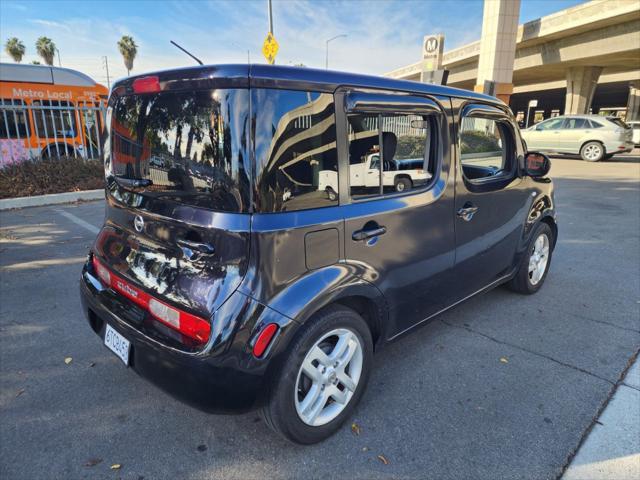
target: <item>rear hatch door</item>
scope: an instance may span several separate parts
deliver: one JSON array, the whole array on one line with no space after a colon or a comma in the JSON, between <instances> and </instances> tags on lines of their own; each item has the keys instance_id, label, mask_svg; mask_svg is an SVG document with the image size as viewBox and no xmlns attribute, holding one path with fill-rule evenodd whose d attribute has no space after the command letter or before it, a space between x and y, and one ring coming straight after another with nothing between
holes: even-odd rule
<instances>
[{"instance_id":1,"label":"rear hatch door","mask_svg":"<svg viewBox=\"0 0 640 480\"><path fill-rule=\"evenodd\" d=\"M105 224L96 241L94 254L124 286L117 291L135 303L138 291L161 300L168 305L210 321L212 314L239 285L247 269L250 241L249 188L249 109L248 90L241 88L206 88L196 90L129 93L111 98L107 121L109 126L105 157L107 181L107 207Z\"/></svg>"}]
</instances>

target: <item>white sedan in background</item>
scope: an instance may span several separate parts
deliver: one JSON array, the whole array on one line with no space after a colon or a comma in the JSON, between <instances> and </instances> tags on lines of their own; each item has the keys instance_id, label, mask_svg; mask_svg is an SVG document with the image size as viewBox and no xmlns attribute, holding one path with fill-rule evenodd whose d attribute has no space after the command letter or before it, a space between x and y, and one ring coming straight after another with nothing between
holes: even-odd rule
<instances>
[{"instance_id":1,"label":"white sedan in background","mask_svg":"<svg viewBox=\"0 0 640 480\"><path fill-rule=\"evenodd\" d=\"M573 115L569 116L559 116L545 120L521 132L529 151L542 151L569 154L579 154L584 161L596 162L605 158L609 158L618 153L629 152L633 149L632 129L620 119L616 117L605 117L597 115Z\"/></svg>"}]
</instances>

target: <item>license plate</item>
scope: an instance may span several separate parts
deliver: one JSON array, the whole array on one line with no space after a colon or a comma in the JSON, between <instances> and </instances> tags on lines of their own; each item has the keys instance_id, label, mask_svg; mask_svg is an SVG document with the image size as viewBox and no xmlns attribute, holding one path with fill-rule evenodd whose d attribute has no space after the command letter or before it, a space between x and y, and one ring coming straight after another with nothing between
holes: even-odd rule
<instances>
[{"instance_id":1,"label":"license plate","mask_svg":"<svg viewBox=\"0 0 640 480\"><path fill-rule=\"evenodd\" d=\"M130 347L130 342L124 337L116 331L107 323L105 333L104 344L122 360L126 366L128 362Z\"/></svg>"}]
</instances>

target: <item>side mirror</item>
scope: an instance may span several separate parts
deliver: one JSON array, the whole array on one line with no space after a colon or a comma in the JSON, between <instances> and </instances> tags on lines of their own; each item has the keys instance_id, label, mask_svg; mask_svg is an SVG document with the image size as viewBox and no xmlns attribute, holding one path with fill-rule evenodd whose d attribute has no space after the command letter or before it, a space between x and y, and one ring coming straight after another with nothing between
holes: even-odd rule
<instances>
[{"instance_id":1,"label":"side mirror","mask_svg":"<svg viewBox=\"0 0 640 480\"><path fill-rule=\"evenodd\" d=\"M551 163L549 157L541 153L537 152L528 152L525 156L525 173L529 176L534 178L538 178L543 177L548 173L551 167Z\"/></svg>"}]
</instances>

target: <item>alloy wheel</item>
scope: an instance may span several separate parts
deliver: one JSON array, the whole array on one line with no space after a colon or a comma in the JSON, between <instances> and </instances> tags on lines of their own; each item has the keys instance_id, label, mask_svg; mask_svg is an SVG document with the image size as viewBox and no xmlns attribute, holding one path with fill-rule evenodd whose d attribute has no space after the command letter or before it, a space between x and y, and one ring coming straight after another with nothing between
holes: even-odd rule
<instances>
[{"instance_id":1,"label":"alloy wheel","mask_svg":"<svg viewBox=\"0 0 640 480\"><path fill-rule=\"evenodd\" d=\"M327 424L336 418L346 407L356 391L362 373L363 361L363 348L359 337L351 330L344 328L339 328L331 331L322 336L307 353L298 372L294 393L296 410L301 420L306 424L312 426L319 426Z\"/></svg>"},{"instance_id":2,"label":"alloy wheel","mask_svg":"<svg viewBox=\"0 0 640 480\"><path fill-rule=\"evenodd\" d=\"M529 261L528 269L529 279L533 286L537 285L543 277L547 267L549 258L549 237L544 233L537 237L533 247Z\"/></svg>"},{"instance_id":3,"label":"alloy wheel","mask_svg":"<svg viewBox=\"0 0 640 480\"><path fill-rule=\"evenodd\" d=\"M598 144L592 143L594 144L587 145L584 150L584 156L589 160L595 160L599 159L602 155L602 149Z\"/></svg>"}]
</instances>

